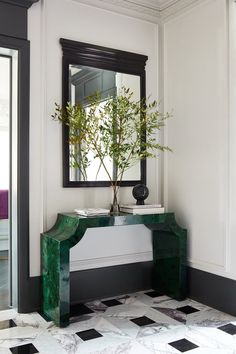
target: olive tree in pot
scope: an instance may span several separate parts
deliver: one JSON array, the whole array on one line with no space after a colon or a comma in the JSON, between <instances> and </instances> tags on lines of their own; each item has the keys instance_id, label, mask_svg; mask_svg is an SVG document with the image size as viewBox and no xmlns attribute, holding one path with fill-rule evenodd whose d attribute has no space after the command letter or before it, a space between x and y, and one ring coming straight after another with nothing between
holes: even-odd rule
<instances>
[{"instance_id":1,"label":"olive tree in pot","mask_svg":"<svg viewBox=\"0 0 236 354\"><path fill-rule=\"evenodd\" d=\"M52 118L68 126L69 130L70 158L72 167L79 169L84 179L86 180L86 169L91 165L91 151L93 159L98 158L100 162L99 168L102 166L108 177L113 191L113 201L111 207L111 212L119 212L119 206L117 198L119 187L124 175L125 171L130 168L142 159L156 157L157 151L171 151L169 147L161 145L157 140L156 133L164 126L164 122L170 115L160 113L157 100L147 104L143 101L134 101L132 92L127 88L122 88L120 95L111 97L101 106L101 95L97 93L87 99L89 109L85 109L83 105L79 103L73 106L69 101L64 109L57 104ZM112 160L116 171L115 175L110 173L106 163L107 155Z\"/></svg>"}]
</instances>

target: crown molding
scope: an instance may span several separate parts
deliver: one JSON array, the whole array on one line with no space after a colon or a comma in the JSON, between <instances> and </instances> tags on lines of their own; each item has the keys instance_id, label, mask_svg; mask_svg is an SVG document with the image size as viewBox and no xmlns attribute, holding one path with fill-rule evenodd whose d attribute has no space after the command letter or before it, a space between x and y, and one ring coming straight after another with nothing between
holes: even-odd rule
<instances>
[{"instance_id":1,"label":"crown molding","mask_svg":"<svg viewBox=\"0 0 236 354\"><path fill-rule=\"evenodd\" d=\"M137 6L133 4L131 5L125 2L124 0L118 3L113 2L115 1L93 0L72 0L72 1L95 7L113 12L124 15L148 21L148 22L157 23L160 21L161 11L157 9L157 10L150 11L150 9L144 11L144 8L140 6ZM143 11L140 10L142 9Z\"/></svg>"},{"instance_id":2,"label":"crown molding","mask_svg":"<svg viewBox=\"0 0 236 354\"><path fill-rule=\"evenodd\" d=\"M30 7L35 3L39 1L40 0L0 0L0 3L4 3L12 5L21 7L29 9L28 8Z\"/></svg>"},{"instance_id":3,"label":"crown molding","mask_svg":"<svg viewBox=\"0 0 236 354\"><path fill-rule=\"evenodd\" d=\"M173 18L177 15L183 13L188 10L197 6L207 0L180 0L171 6L163 10L161 14L160 23L164 24L164 23Z\"/></svg>"},{"instance_id":4,"label":"crown molding","mask_svg":"<svg viewBox=\"0 0 236 354\"><path fill-rule=\"evenodd\" d=\"M197 5L206 0L165 0L157 2L153 0L72 0L72 1L95 7L128 16L136 18L157 24L164 23L176 15L189 9Z\"/></svg>"}]
</instances>

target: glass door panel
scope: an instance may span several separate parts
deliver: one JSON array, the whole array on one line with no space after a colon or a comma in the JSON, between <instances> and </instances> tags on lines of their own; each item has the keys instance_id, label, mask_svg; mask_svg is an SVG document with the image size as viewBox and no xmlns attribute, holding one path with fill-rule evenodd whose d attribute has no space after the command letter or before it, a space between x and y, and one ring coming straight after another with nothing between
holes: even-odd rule
<instances>
[{"instance_id":1,"label":"glass door panel","mask_svg":"<svg viewBox=\"0 0 236 354\"><path fill-rule=\"evenodd\" d=\"M0 54L0 309L5 309L9 307L10 299L10 255L10 215L9 208L10 186L10 128L11 106L11 72L12 60L10 56L5 56Z\"/></svg>"}]
</instances>

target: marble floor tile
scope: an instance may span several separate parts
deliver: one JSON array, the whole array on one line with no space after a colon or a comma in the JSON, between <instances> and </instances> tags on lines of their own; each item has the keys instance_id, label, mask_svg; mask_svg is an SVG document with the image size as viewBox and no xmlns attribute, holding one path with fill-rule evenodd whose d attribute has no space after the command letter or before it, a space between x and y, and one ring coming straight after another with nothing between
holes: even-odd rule
<instances>
[{"instance_id":1,"label":"marble floor tile","mask_svg":"<svg viewBox=\"0 0 236 354\"><path fill-rule=\"evenodd\" d=\"M6 348L1 348L0 346L0 354L12 354L10 350Z\"/></svg>"},{"instance_id":2,"label":"marble floor tile","mask_svg":"<svg viewBox=\"0 0 236 354\"><path fill-rule=\"evenodd\" d=\"M171 298L165 295L159 296L154 298L147 295L143 292L136 292L138 293L130 294L130 298L128 302L127 300L126 303L130 303L135 301L139 301L148 306L152 306L152 304L158 304L167 301L171 300L169 299Z\"/></svg>"},{"instance_id":3,"label":"marble floor tile","mask_svg":"<svg viewBox=\"0 0 236 354\"><path fill-rule=\"evenodd\" d=\"M42 329L35 328L31 327L17 327L19 326L11 328L0 330L0 348L4 347L8 348L16 346L31 343L41 332L42 334Z\"/></svg>"},{"instance_id":4,"label":"marble floor tile","mask_svg":"<svg viewBox=\"0 0 236 354\"><path fill-rule=\"evenodd\" d=\"M236 335L232 335L220 330L221 329L210 327L201 327L191 326L192 330L196 332L200 333L200 335L205 336L207 339L217 343L220 348L225 348L232 349L236 352Z\"/></svg>"},{"instance_id":5,"label":"marble floor tile","mask_svg":"<svg viewBox=\"0 0 236 354\"><path fill-rule=\"evenodd\" d=\"M174 328L168 331L163 332L158 335L153 335L146 337L139 338L137 341L151 351L159 353L159 351L164 351L172 353L178 352L170 343L176 342L178 341L185 340L200 348L207 349L215 350L222 349L232 349L217 342L213 339L207 337L200 333L185 326L183 326L178 328Z\"/></svg>"},{"instance_id":6,"label":"marble floor tile","mask_svg":"<svg viewBox=\"0 0 236 354\"><path fill-rule=\"evenodd\" d=\"M50 328L53 324L53 322L49 322L47 321L41 316L37 313L32 313L30 314L19 314L13 318L13 319L17 326L21 327L25 327L44 328Z\"/></svg>"},{"instance_id":7,"label":"marble floor tile","mask_svg":"<svg viewBox=\"0 0 236 354\"><path fill-rule=\"evenodd\" d=\"M117 328L125 335L129 338L131 339L135 339L137 336L140 330L140 327L136 325L132 322L126 319L114 317L110 317L112 318L107 319L109 322Z\"/></svg>"},{"instance_id":8,"label":"marble floor tile","mask_svg":"<svg viewBox=\"0 0 236 354\"><path fill-rule=\"evenodd\" d=\"M201 348L199 347L193 350L195 351L191 354L235 354L235 351L231 349L220 349L212 348L214 349L208 348Z\"/></svg>"},{"instance_id":9,"label":"marble floor tile","mask_svg":"<svg viewBox=\"0 0 236 354\"><path fill-rule=\"evenodd\" d=\"M157 323L173 325L180 325L181 323L181 321L179 321L165 313L162 312L151 307L151 309L150 307L146 313L146 317L147 316L153 320Z\"/></svg>"},{"instance_id":10,"label":"marble floor tile","mask_svg":"<svg viewBox=\"0 0 236 354\"><path fill-rule=\"evenodd\" d=\"M174 300L170 298L162 299L165 301L162 301L160 305L158 307L166 308L175 309L187 306L190 306L200 311L202 311L210 309L211 308L207 306L190 299L188 299L181 301ZM154 305L152 306L156 306L156 303L160 304L158 302L154 301Z\"/></svg>"},{"instance_id":11,"label":"marble floor tile","mask_svg":"<svg viewBox=\"0 0 236 354\"><path fill-rule=\"evenodd\" d=\"M46 330L35 338L32 343L34 344L34 345L39 351L42 354L42 353L47 354L67 354L67 352L65 350L51 334Z\"/></svg>"},{"instance_id":12,"label":"marble floor tile","mask_svg":"<svg viewBox=\"0 0 236 354\"><path fill-rule=\"evenodd\" d=\"M76 334L70 334L57 336L57 341L63 348L67 353L72 354L93 353L97 351L98 352L105 350L108 347L118 346L130 340L128 337L119 336L105 335L104 332L100 331L102 335L101 337L84 341Z\"/></svg>"},{"instance_id":13,"label":"marble floor tile","mask_svg":"<svg viewBox=\"0 0 236 354\"><path fill-rule=\"evenodd\" d=\"M52 322L47 320L37 313L27 314L17 314L15 310L0 311L0 354L6 354L19 353L32 354L35 349L40 354L165 354L176 353L215 354L236 354L236 318L189 299L178 301L171 299L167 296L157 294L153 292L145 291L127 295L93 301L74 307L73 315L67 328L58 328Z\"/></svg>"},{"instance_id":14,"label":"marble floor tile","mask_svg":"<svg viewBox=\"0 0 236 354\"><path fill-rule=\"evenodd\" d=\"M217 310L208 308L208 309L190 314L191 315L187 315L186 320L186 324L189 325L194 325L210 327L219 327L220 325L224 325L230 322L235 321L236 321L236 318L228 314L226 314Z\"/></svg>"},{"instance_id":15,"label":"marble floor tile","mask_svg":"<svg viewBox=\"0 0 236 354\"><path fill-rule=\"evenodd\" d=\"M94 354L152 354L152 352L140 344L135 341L129 341L116 346L109 346L105 348L101 351L96 351L92 353Z\"/></svg>"},{"instance_id":16,"label":"marble floor tile","mask_svg":"<svg viewBox=\"0 0 236 354\"><path fill-rule=\"evenodd\" d=\"M131 318L144 316L149 311L149 307L141 302L136 301L131 304L122 304L118 306L110 307L105 311L104 316L111 317L127 318L127 319Z\"/></svg>"},{"instance_id":17,"label":"marble floor tile","mask_svg":"<svg viewBox=\"0 0 236 354\"><path fill-rule=\"evenodd\" d=\"M18 314L16 310L12 309L10 309L6 310L0 311L0 321L11 319L15 318Z\"/></svg>"},{"instance_id":18,"label":"marble floor tile","mask_svg":"<svg viewBox=\"0 0 236 354\"><path fill-rule=\"evenodd\" d=\"M97 301L94 301L86 303L86 306L92 310L96 313L101 313L106 311L107 307L107 306L103 304L100 300L95 300Z\"/></svg>"},{"instance_id":19,"label":"marble floor tile","mask_svg":"<svg viewBox=\"0 0 236 354\"><path fill-rule=\"evenodd\" d=\"M11 319L10 320L0 321L0 330L9 328L14 327L16 327L16 323Z\"/></svg>"}]
</instances>

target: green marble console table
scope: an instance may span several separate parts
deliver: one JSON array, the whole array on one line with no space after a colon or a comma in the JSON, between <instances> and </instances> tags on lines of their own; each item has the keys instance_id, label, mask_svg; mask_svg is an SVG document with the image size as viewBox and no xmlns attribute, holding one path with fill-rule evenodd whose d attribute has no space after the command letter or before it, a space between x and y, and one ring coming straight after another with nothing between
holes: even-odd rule
<instances>
[{"instance_id":1,"label":"green marble console table","mask_svg":"<svg viewBox=\"0 0 236 354\"><path fill-rule=\"evenodd\" d=\"M48 231L42 234L41 241L42 269L43 293L43 311L45 315L55 322L56 325L63 327L69 325L70 307L70 272L69 268L70 260L70 249L80 241L88 228L92 228L112 226L118 227L126 225L144 224L147 227L152 230L154 267L153 272L153 289L166 294L178 300L184 299L186 295L186 240L187 234L186 230L177 225L175 218L173 213L142 215L123 214L111 216L81 217L75 214L64 213L59 214L55 225Z\"/></svg>"}]
</instances>

